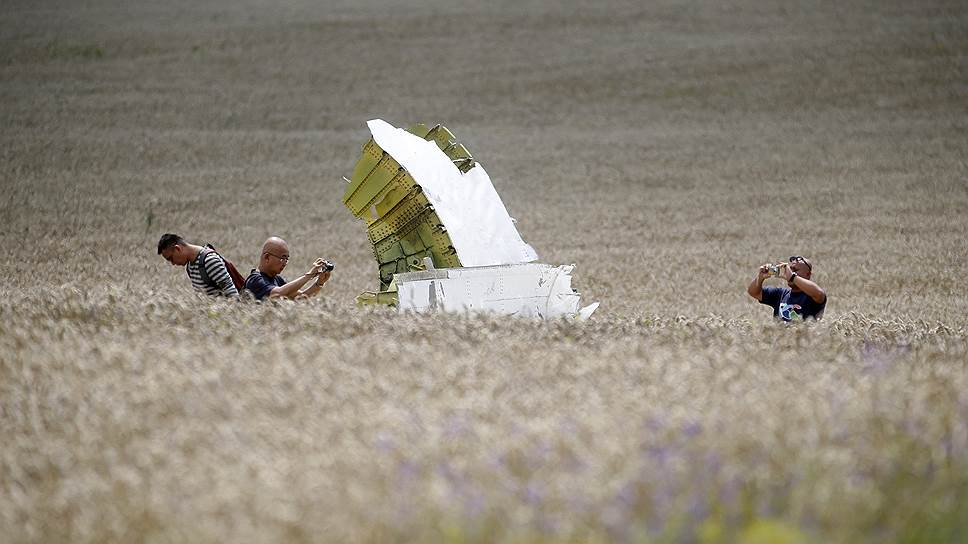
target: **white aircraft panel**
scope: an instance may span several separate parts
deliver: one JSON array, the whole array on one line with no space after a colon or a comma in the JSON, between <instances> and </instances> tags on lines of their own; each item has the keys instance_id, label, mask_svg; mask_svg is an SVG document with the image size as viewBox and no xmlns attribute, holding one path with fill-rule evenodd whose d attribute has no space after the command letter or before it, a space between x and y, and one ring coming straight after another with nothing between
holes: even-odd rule
<instances>
[{"instance_id":1,"label":"white aircraft panel","mask_svg":"<svg viewBox=\"0 0 968 544\"><path fill-rule=\"evenodd\" d=\"M462 265L472 267L533 262L538 258L534 249L523 241L488 175L481 165L477 164L465 174L459 170L434 142L424 140L402 129L397 129L379 118L367 122L376 143L406 169L421 187L445 226Z\"/></svg>"},{"instance_id":2,"label":"white aircraft panel","mask_svg":"<svg viewBox=\"0 0 968 544\"><path fill-rule=\"evenodd\" d=\"M580 296L571 289L571 273L573 266L554 266L536 263L467 268L436 269L395 275L399 311L430 312L434 311L457 312L487 312L545 319L566 316L587 319L597 308L597 303L579 310Z\"/></svg>"}]
</instances>

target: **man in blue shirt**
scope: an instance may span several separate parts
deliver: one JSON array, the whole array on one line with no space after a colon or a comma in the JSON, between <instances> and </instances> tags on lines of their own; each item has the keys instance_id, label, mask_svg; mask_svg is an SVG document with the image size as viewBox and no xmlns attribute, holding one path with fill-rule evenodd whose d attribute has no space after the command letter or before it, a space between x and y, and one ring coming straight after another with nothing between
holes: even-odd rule
<instances>
[{"instance_id":1,"label":"man in blue shirt","mask_svg":"<svg viewBox=\"0 0 968 544\"><path fill-rule=\"evenodd\" d=\"M773 308L773 315L786 322L802 320L806 318L821 319L827 302L826 293L821 287L810 279L812 274L812 263L804 257L797 255L789 258L789 262L780 263L780 277L786 280L788 287L763 287L764 281L770 277L769 270L771 265L767 264L761 266L756 277L748 287L748 294L760 302Z\"/></svg>"},{"instance_id":2,"label":"man in blue shirt","mask_svg":"<svg viewBox=\"0 0 968 544\"><path fill-rule=\"evenodd\" d=\"M291 299L315 296L331 275L332 265L321 258L316 259L311 269L293 281L287 282L280 274L288 263L290 256L288 243L277 237L270 237L263 245L258 268L252 270L245 283L245 288L252 293L257 300L280 298L287 298ZM302 289L309 281L315 279L314 283L307 288Z\"/></svg>"}]
</instances>

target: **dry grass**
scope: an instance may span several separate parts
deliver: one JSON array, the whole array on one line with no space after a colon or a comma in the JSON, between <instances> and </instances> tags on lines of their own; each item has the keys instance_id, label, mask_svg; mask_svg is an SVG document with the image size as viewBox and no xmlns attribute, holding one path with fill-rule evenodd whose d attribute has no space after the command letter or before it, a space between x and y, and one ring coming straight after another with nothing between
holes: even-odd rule
<instances>
[{"instance_id":1,"label":"dry grass","mask_svg":"<svg viewBox=\"0 0 968 544\"><path fill-rule=\"evenodd\" d=\"M312 2L152 3L7 2L0 17L0 223L7 242L0 319L0 532L8 541L359 541L936 542L968 539L968 322L963 301L968 165L968 16L960 3L790 4L592 4L563 11L508 2L464 7L427 1L411 9L358 1L319 7ZM352 306L354 294L378 284L364 233L338 200L372 118L446 123L485 165L524 236L548 263L577 263L576 286L603 306L590 323L539 323L481 317L415 317ZM241 305L195 298L182 271L167 267L152 247L165 230L213 242L245 269L265 236L277 233L292 242L294 274L321 254L338 262L326 299L303 304ZM831 298L825 321L791 328L773 322L743 291L758 264L792 253L811 255Z\"/></svg>"}]
</instances>

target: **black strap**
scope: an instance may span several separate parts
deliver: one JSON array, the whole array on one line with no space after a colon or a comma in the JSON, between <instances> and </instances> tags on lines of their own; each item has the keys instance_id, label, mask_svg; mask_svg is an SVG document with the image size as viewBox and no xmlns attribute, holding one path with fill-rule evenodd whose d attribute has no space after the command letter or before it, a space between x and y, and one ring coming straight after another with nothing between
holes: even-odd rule
<instances>
[{"instance_id":1,"label":"black strap","mask_svg":"<svg viewBox=\"0 0 968 544\"><path fill-rule=\"evenodd\" d=\"M209 276L205 266L205 259L209 253L214 253L221 258L211 245L208 244L200 250L198 255L196 258L196 264L199 268L200 274L202 279L205 284L216 289L221 289Z\"/></svg>"}]
</instances>

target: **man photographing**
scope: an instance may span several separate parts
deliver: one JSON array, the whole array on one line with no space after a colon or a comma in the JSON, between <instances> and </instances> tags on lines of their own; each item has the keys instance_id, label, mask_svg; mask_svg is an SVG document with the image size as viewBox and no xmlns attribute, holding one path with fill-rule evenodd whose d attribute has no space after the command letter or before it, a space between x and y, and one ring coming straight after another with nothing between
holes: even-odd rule
<instances>
[{"instance_id":1,"label":"man photographing","mask_svg":"<svg viewBox=\"0 0 968 544\"><path fill-rule=\"evenodd\" d=\"M762 303L773 307L773 315L787 322L811 318L818 319L822 318L827 300L826 292L817 284L810 279L812 274L812 263L804 257L797 255L790 257L788 261L777 265L767 264L760 266L757 275L749 285L747 290L750 296ZM786 280L788 287L763 287L764 280L774 276L781 277Z\"/></svg>"},{"instance_id":2,"label":"man photographing","mask_svg":"<svg viewBox=\"0 0 968 544\"><path fill-rule=\"evenodd\" d=\"M288 263L290 257L289 246L283 239L276 237L270 237L264 244L261 251L258 269L253 269L245 282L245 288L250 291L257 300L281 298L294 299L298 297L310 297L315 296L330 277L333 265L321 258L315 260L311 268L305 273L294 280L288 282L280 275ZM311 284L304 288L311 280L316 280Z\"/></svg>"}]
</instances>

